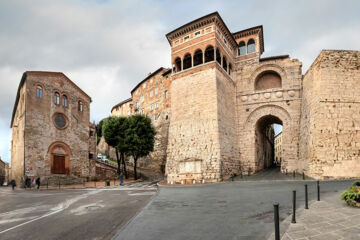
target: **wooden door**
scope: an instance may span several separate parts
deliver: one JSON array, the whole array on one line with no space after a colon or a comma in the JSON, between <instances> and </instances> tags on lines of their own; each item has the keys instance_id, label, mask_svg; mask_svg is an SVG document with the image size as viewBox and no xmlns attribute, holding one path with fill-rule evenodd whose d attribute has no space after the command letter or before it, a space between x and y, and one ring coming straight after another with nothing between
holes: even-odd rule
<instances>
[{"instance_id":1,"label":"wooden door","mask_svg":"<svg viewBox=\"0 0 360 240\"><path fill-rule=\"evenodd\" d=\"M54 156L53 173L56 174L64 174L66 173L65 168L65 156L63 155L54 155Z\"/></svg>"}]
</instances>

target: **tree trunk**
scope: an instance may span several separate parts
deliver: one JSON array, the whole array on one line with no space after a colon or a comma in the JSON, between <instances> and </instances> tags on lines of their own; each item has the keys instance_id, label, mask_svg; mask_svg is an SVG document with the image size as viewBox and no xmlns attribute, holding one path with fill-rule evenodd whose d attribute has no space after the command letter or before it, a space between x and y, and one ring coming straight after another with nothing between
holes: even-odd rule
<instances>
[{"instance_id":1,"label":"tree trunk","mask_svg":"<svg viewBox=\"0 0 360 240\"><path fill-rule=\"evenodd\" d=\"M137 164L137 158L134 157L134 179L137 180L137 174L136 170Z\"/></svg>"},{"instance_id":2,"label":"tree trunk","mask_svg":"<svg viewBox=\"0 0 360 240\"><path fill-rule=\"evenodd\" d=\"M119 153L117 149L115 149L116 151L117 165L118 163L117 173L120 174L120 164Z\"/></svg>"},{"instance_id":3,"label":"tree trunk","mask_svg":"<svg viewBox=\"0 0 360 240\"><path fill-rule=\"evenodd\" d=\"M125 156L125 155L122 151L120 154L123 166L123 168L124 174L126 179L128 179L128 175L126 167Z\"/></svg>"}]
</instances>

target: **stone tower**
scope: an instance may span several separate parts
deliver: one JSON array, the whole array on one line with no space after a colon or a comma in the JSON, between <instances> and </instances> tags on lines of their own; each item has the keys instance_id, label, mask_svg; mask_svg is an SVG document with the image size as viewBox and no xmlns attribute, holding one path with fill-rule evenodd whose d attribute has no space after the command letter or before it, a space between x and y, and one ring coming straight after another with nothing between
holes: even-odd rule
<instances>
[{"instance_id":1,"label":"stone tower","mask_svg":"<svg viewBox=\"0 0 360 240\"><path fill-rule=\"evenodd\" d=\"M240 156L237 148L236 123L236 116L235 75L233 71L234 57L237 51L237 44L219 14L215 12L191 22L174 30L166 35L171 47L171 59L173 66L171 89L172 96L171 100L172 114L170 123L166 170L169 181L198 182L203 180L212 182L222 180L223 176L229 174L230 169L240 168Z\"/></svg>"}]
</instances>

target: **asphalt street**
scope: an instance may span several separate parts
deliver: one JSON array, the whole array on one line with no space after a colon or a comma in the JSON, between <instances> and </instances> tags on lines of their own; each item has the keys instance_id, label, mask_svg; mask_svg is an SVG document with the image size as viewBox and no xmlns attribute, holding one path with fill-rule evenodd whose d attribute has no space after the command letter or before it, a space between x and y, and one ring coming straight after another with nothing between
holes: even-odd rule
<instances>
[{"instance_id":1,"label":"asphalt street","mask_svg":"<svg viewBox=\"0 0 360 240\"><path fill-rule=\"evenodd\" d=\"M270 181L256 180L258 181L238 181L196 186L180 186L172 187L164 186L160 187L157 194L141 212L113 238L119 240L153 240L170 239L174 240L195 239L217 240L222 239L230 240L241 239L247 240L260 239L267 239L274 229L273 214L273 203L277 201L280 205L280 220L284 219L291 213L292 205L292 191L297 190L297 208L304 208L304 183L309 185L309 200L316 200L316 181L294 181L290 180ZM321 192L323 196L330 193L338 192L340 198L341 192L349 187L352 181L330 181L321 183Z\"/></svg>"},{"instance_id":2,"label":"asphalt street","mask_svg":"<svg viewBox=\"0 0 360 240\"><path fill-rule=\"evenodd\" d=\"M0 240L14 239L109 239L141 209L143 208L156 191L155 186L131 187L126 186L98 189L68 190L18 190L14 192L9 188L0 188Z\"/></svg>"}]
</instances>

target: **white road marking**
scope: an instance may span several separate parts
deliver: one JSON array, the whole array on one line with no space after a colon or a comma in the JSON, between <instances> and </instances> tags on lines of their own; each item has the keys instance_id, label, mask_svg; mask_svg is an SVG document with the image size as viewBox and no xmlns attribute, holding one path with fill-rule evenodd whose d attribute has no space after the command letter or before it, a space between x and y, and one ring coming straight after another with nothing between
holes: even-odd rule
<instances>
[{"instance_id":1,"label":"white road marking","mask_svg":"<svg viewBox=\"0 0 360 240\"><path fill-rule=\"evenodd\" d=\"M136 196L149 195L153 195L157 192L143 192L139 193L130 193L127 195L132 196Z\"/></svg>"},{"instance_id":2,"label":"white road marking","mask_svg":"<svg viewBox=\"0 0 360 240\"><path fill-rule=\"evenodd\" d=\"M39 216L30 216L32 217L17 218L8 219L4 220L0 220L0 225L2 224L6 224L14 222L26 220L33 219Z\"/></svg>"},{"instance_id":3,"label":"white road marking","mask_svg":"<svg viewBox=\"0 0 360 240\"><path fill-rule=\"evenodd\" d=\"M50 209L52 211L48 213L41 216L28 221L12 227L4 230L2 231L0 231L0 234L2 234L9 231L17 228L27 224L41 219L55 214L60 212L66 209L72 204L82 199L86 198L90 195L92 195L98 193L102 191L102 189L99 189L95 191L90 191L82 195L74 197L75 198L69 199L67 200Z\"/></svg>"},{"instance_id":4,"label":"white road marking","mask_svg":"<svg viewBox=\"0 0 360 240\"><path fill-rule=\"evenodd\" d=\"M70 212L76 215L83 215L91 211L93 211L97 209L105 207L106 206L100 203L104 202L102 200L97 202L96 203L84 205L79 207L75 209L72 209Z\"/></svg>"}]
</instances>

